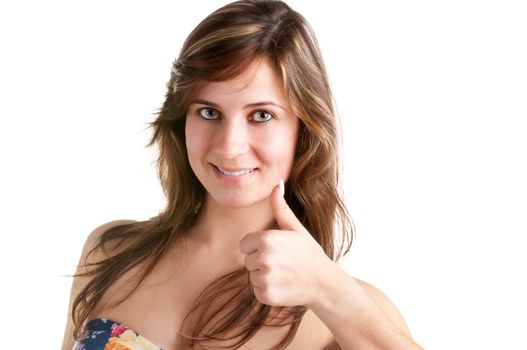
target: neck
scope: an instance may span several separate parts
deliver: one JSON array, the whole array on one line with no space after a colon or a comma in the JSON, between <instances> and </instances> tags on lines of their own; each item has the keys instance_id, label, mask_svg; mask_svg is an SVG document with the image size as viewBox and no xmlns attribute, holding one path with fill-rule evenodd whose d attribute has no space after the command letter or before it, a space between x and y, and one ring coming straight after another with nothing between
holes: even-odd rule
<instances>
[{"instance_id":1,"label":"neck","mask_svg":"<svg viewBox=\"0 0 527 350\"><path fill-rule=\"evenodd\" d=\"M242 254L239 250L239 243L242 238L249 233L269 229L273 223L274 219L269 202L269 197L248 207L238 208L227 208L220 205L208 196L201 210L199 218L190 233L190 240L200 249L212 254L218 253L222 254L238 256Z\"/></svg>"}]
</instances>

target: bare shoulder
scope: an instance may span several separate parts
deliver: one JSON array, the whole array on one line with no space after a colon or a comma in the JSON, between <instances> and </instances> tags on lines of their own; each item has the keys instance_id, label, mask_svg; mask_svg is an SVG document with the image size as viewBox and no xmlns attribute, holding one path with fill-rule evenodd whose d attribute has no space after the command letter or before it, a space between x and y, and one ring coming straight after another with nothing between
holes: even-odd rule
<instances>
[{"instance_id":1,"label":"bare shoulder","mask_svg":"<svg viewBox=\"0 0 527 350\"><path fill-rule=\"evenodd\" d=\"M357 278L354 278L364 290L372 299L375 303L386 315L390 320L409 336L411 336L410 331L403 317L393 302L379 289L373 285Z\"/></svg>"},{"instance_id":2,"label":"bare shoulder","mask_svg":"<svg viewBox=\"0 0 527 350\"><path fill-rule=\"evenodd\" d=\"M88 255L97 244L102 234L112 227L137 222L134 220L115 220L103 224L95 228L87 237L84 243L80 256L79 262L76 269L75 275L88 272L87 268L84 266ZM89 278L83 277L74 277L72 283L65 331L62 350L68 350L72 349L74 342L72 335L73 329L73 324L71 316L71 309L74 300L78 294L86 285L89 281ZM102 252L94 252L93 256L90 256L89 261L96 261L105 257L101 256Z\"/></svg>"},{"instance_id":3,"label":"bare shoulder","mask_svg":"<svg viewBox=\"0 0 527 350\"><path fill-rule=\"evenodd\" d=\"M82 251L81 256L82 262L86 256L96 245L100 238L102 234L112 227L133 223L138 221L132 220L121 219L123 220L116 220L105 223L95 228L88 236L86 240Z\"/></svg>"}]
</instances>

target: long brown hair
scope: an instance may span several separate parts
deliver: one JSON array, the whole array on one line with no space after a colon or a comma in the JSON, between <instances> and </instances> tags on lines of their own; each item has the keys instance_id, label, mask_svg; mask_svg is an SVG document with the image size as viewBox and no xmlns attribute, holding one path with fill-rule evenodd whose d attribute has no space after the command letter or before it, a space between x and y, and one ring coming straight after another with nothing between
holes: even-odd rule
<instances>
[{"instance_id":1,"label":"long brown hair","mask_svg":"<svg viewBox=\"0 0 527 350\"><path fill-rule=\"evenodd\" d=\"M105 249L109 243L122 248L107 259L85 265L91 268L87 273L79 275L93 277L75 299L72 308L75 339L102 296L112 283L121 273L135 266L144 266L134 288L120 302L130 296L172 244L182 242L186 232L195 222L207 193L192 171L188 160L185 137L185 118L189 97L201 81L223 81L235 77L256 59L266 57L272 61L282 78L285 92L292 109L301 121L294 163L286 185L285 198L294 213L333 261L337 261L349 251L353 235L353 225L340 195L338 143L339 128L327 75L315 36L305 19L283 2L270 0L243 0L226 5L205 18L188 36L172 69L165 100L156 118L150 125L153 129L153 135L147 147L158 145L157 165L159 178L167 201L166 208L158 215L148 220L114 227L104 232L91 252ZM205 289L199 297L181 327L189 345L209 349L213 341L237 340L223 348L237 348L246 342L275 315L283 315L275 319L285 320L273 326L290 326L288 333L274 348L283 349L291 342L307 308L301 305L293 307L273 307L259 303L252 292L247 270L243 268L220 277ZM225 335L238 328L242 329L229 339ZM189 327L185 321L194 319Z\"/></svg>"}]
</instances>

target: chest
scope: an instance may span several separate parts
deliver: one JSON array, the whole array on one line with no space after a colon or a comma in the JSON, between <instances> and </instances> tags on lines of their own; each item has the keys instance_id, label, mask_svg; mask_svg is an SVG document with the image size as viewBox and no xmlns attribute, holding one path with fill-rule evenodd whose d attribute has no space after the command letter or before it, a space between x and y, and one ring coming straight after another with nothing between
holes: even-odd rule
<instances>
[{"instance_id":1,"label":"chest","mask_svg":"<svg viewBox=\"0 0 527 350\"><path fill-rule=\"evenodd\" d=\"M235 271L242 266L240 261L209 258L203 257L184 262L162 261L147 276L139 285L133 293L118 305L113 305L129 292L141 271L141 267L137 267L124 274L107 290L93 314L92 318L100 317L114 320L124 324L164 350L185 350L189 348L184 345L182 336L178 334L184 319L191 310L199 294L217 278L231 271ZM331 332L316 316L312 311L307 310L292 341L288 346L288 350L305 349L330 349L326 346L331 343L333 339ZM284 327L263 327L246 343L244 349L267 349L278 343L288 332L289 326Z\"/></svg>"}]
</instances>

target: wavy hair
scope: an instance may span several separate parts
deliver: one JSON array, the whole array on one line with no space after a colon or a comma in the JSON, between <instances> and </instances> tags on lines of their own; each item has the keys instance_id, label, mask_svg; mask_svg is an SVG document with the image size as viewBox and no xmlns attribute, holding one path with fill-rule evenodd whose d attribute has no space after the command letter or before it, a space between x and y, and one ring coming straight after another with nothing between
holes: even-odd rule
<instances>
[{"instance_id":1,"label":"wavy hair","mask_svg":"<svg viewBox=\"0 0 527 350\"><path fill-rule=\"evenodd\" d=\"M353 224L342 199L339 178L340 169L339 150L339 123L334 109L333 98L323 60L313 31L303 16L281 1L267 0L242 0L227 5L210 14L190 33L173 65L164 103L150 126L154 131L148 146L158 146L157 166L159 178L167 201L166 207L156 216L144 221L112 227L102 234L97 243L87 256L98 250L106 251L107 245L121 247L118 252L101 261L91 263L85 262L88 272L75 276L92 276L90 280L74 301L71 314L74 325L74 339L78 338L82 327L109 286L121 273L135 266L144 267L134 287L119 303L129 297L174 243L183 242L186 232L195 222L205 198L206 191L194 174L188 160L185 137L185 118L190 96L199 83L209 81L224 81L235 77L241 73L254 61L263 57L270 59L281 77L288 102L301 122L292 169L286 185L285 199L297 217L332 260L337 261L349 252L354 231ZM289 307L274 307L260 303L255 297L248 278L248 270L242 268L220 277L203 290L179 330L190 346L198 345L202 349L220 348L235 349L246 343L262 326L289 327L288 333L273 349L283 349L291 342L307 309L304 305ZM233 341L219 346L218 341Z\"/></svg>"}]
</instances>

